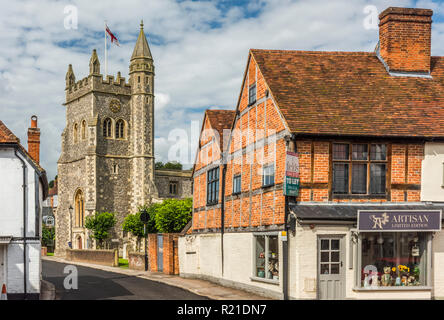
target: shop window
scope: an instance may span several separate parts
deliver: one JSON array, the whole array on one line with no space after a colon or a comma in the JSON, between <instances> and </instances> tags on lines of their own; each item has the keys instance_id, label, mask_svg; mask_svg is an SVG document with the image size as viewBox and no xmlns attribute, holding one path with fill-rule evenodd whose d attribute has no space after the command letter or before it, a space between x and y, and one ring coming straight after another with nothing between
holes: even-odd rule
<instances>
[{"instance_id":1,"label":"shop window","mask_svg":"<svg viewBox=\"0 0 444 320\"><path fill-rule=\"evenodd\" d=\"M254 277L255 277L273 280L279 280L279 244L277 235L257 235L254 237L255 243L255 272Z\"/></svg>"},{"instance_id":2,"label":"shop window","mask_svg":"<svg viewBox=\"0 0 444 320\"><path fill-rule=\"evenodd\" d=\"M208 171L207 176L207 204L209 205L216 204L218 203L219 185L219 169L218 167Z\"/></svg>"},{"instance_id":3,"label":"shop window","mask_svg":"<svg viewBox=\"0 0 444 320\"><path fill-rule=\"evenodd\" d=\"M249 91L249 105L251 105L255 103L256 101L256 83L255 83L251 85L250 84Z\"/></svg>"},{"instance_id":4,"label":"shop window","mask_svg":"<svg viewBox=\"0 0 444 320\"><path fill-rule=\"evenodd\" d=\"M176 181L173 181L169 182L169 193L172 195L177 195L178 191L178 182Z\"/></svg>"},{"instance_id":5,"label":"shop window","mask_svg":"<svg viewBox=\"0 0 444 320\"><path fill-rule=\"evenodd\" d=\"M235 175L233 179L233 194L237 194L241 192L241 175Z\"/></svg>"},{"instance_id":6,"label":"shop window","mask_svg":"<svg viewBox=\"0 0 444 320\"><path fill-rule=\"evenodd\" d=\"M409 286L426 286L427 272L427 242L428 234L423 232L387 232L375 233L361 233L361 270L359 282L361 287L367 288L384 287Z\"/></svg>"},{"instance_id":7,"label":"shop window","mask_svg":"<svg viewBox=\"0 0 444 320\"><path fill-rule=\"evenodd\" d=\"M263 185L264 187L273 185L274 183L275 172L274 169L274 164L270 164L272 165L267 165L263 167Z\"/></svg>"},{"instance_id":8,"label":"shop window","mask_svg":"<svg viewBox=\"0 0 444 320\"><path fill-rule=\"evenodd\" d=\"M332 147L333 171L333 194L340 194L373 195L386 194L386 184L387 158L386 145L382 144L339 144L335 143Z\"/></svg>"}]
</instances>

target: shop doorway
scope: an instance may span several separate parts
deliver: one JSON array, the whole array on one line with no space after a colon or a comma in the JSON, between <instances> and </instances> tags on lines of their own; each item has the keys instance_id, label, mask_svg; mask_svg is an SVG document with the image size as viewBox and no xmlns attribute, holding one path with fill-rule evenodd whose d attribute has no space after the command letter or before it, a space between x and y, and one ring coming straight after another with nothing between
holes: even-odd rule
<instances>
[{"instance_id":1,"label":"shop doorway","mask_svg":"<svg viewBox=\"0 0 444 320\"><path fill-rule=\"evenodd\" d=\"M326 300L337 299L345 299L345 249L343 236L318 236L318 243L318 299Z\"/></svg>"}]
</instances>

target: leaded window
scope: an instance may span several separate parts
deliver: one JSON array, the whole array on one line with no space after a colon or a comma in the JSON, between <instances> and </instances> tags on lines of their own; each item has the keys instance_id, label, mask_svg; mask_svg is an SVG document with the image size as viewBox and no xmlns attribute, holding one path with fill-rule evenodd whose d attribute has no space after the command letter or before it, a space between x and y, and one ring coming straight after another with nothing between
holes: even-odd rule
<instances>
[{"instance_id":1,"label":"leaded window","mask_svg":"<svg viewBox=\"0 0 444 320\"><path fill-rule=\"evenodd\" d=\"M106 118L104 121L103 128L103 136L106 137L112 137L112 122L110 118Z\"/></svg>"},{"instance_id":2,"label":"leaded window","mask_svg":"<svg viewBox=\"0 0 444 320\"><path fill-rule=\"evenodd\" d=\"M249 91L249 105L251 105L255 103L256 101L256 83L255 83L251 85L250 84Z\"/></svg>"},{"instance_id":3,"label":"leaded window","mask_svg":"<svg viewBox=\"0 0 444 320\"><path fill-rule=\"evenodd\" d=\"M387 149L385 144L360 144L334 143L332 147L333 173L332 189L334 194L348 194L367 195L386 194L386 188L387 154Z\"/></svg>"},{"instance_id":4,"label":"leaded window","mask_svg":"<svg viewBox=\"0 0 444 320\"><path fill-rule=\"evenodd\" d=\"M123 139L124 137L124 121L120 119L116 123L116 138L119 139Z\"/></svg>"},{"instance_id":5,"label":"leaded window","mask_svg":"<svg viewBox=\"0 0 444 320\"><path fill-rule=\"evenodd\" d=\"M274 164L270 164L263 167L263 185L264 187L274 185L275 172L274 168Z\"/></svg>"},{"instance_id":6,"label":"leaded window","mask_svg":"<svg viewBox=\"0 0 444 320\"><path fill-rule=\"evenodd\" d=\"M207 203L208 205L217 204L218 202L219 188L219 169L218 167L208 171L207 176Z\"/></svg>"},{"instance_id":7,"label":"leaded window","mask_svg":"<svg viewBox=\"0 0 444 320\"><path fill-rule=\"evenodd\" d=\"M237 194L241 192L241 175L239 174L240 175L235 175L233 178L233 194Z\"/></svg>"}]
</instances>

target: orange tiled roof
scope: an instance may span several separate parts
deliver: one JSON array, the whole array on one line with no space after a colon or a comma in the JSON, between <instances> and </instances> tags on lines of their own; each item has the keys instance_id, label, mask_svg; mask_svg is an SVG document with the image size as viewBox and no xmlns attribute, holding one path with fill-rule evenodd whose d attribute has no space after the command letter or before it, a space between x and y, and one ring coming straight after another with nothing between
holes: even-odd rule
<instances>
[{"instance_id":1,"label":"orange tiled roof","mask_svg":"<svg viewBox=\"0 0 444 320\"><path fill-rule=\"evenodd\" d=\"M231 127L236 111L234 110L206 110L206 113L212 127L214 129L218 131L220 138L220 147L222 148L224 147L223 140L223 130L226 129L231 129Z\"/></svg>"},{"instance_id":2,"label":"orange tiled roof","mask_svg":"<svg viewBox=\"0 0 444 320\"><path fill-rule=\"evenodd\" d=\"M359 52L320 52L285 50L264 50L252 49L251 52L261 71L291 131L298 134L390 136L444 137L444 57L431 57L431 79L420 77L401 77L389 75L375 53Z\"/></svg>"},{"instance_id":3,"label":"orange tiled roof","mask_svg":"<svg viewBox=\"0 0 444 320\"><path fill-rule=\"evenodd\" d=\"M0 120L0 143L18 143L20 142L18 138L8 129L4 123Z\"/></svg>"}]
</instances>

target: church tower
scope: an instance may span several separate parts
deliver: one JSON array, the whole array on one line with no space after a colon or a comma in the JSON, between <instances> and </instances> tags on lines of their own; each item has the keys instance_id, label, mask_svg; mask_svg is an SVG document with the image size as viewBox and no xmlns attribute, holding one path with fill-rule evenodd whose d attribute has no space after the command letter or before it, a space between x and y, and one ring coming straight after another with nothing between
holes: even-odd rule
<instances>
[{"instance_id":1,"label":"church tower","mask_svg":"<svg viewBox=\"0 0 444 320\"><path fill-rule=\"evenodd\" d=\"M126 216L137 212L139 206L157 201L163 198L179 198L191 195L191 184L190 173L155 170L154 149L154 69L153 60L143 28L142 21L137 41L129 62L129 77L128 81L118 72L116 77L102 74L97 51L93 49L89 64L89 74L82 79L76 79L72 65L69 65L65 78L65 98L66 122L61 138L61 153L58 162L58 205L56 213L56 254L64 255L67 248L82 249L94 247L95 242L85 224L86 218L96 212L114 212L117 220L108 240L108 247L117 247L123 250L129 240L128 235L122 231L122 224Z\"/></svg>"},{"instance_id":2,"label":"church tower","mask_svg":"<svg viewBox=\"0 0 444 320\"><path fill-rule=\"evenodd\" d=\"M131 120L132 126L131 130L132 152L132 175L131 179L132 187L132 199L131 203L132 209L135 213L137 206L150 202L152 197L158 193L154 183L154 97L154 69L153 60L143 28L143 20L140 25L140 30L136 44L131 57L129 70L131 90Z\"/></svg>"}]
</instances>

